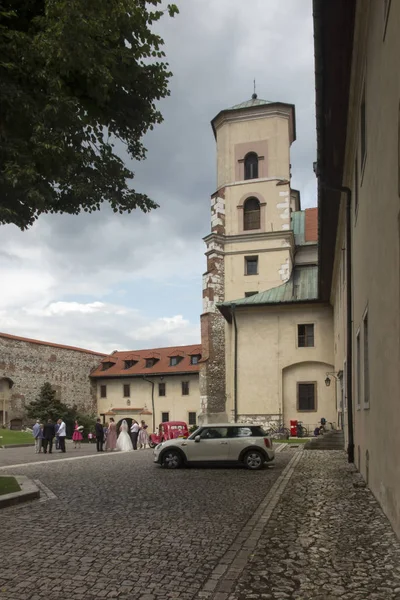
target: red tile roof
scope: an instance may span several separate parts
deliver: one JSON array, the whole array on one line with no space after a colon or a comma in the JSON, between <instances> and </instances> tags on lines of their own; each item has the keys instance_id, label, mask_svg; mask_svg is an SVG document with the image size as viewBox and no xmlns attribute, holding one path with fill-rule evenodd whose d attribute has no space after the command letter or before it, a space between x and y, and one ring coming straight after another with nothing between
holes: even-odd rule
<instances>
[{"instance_id":1,"label":"red tile roof","mask_svg":"<svg viewBox=\"0 0 400 600\"><path fill-rule=\"evenodd\" d=\"M71 346L65 345L49 342L28 338L13 335L0 332L0 338L3 338L30 343L58 348L75 351L86 353L94 355L101 357L107 356L106 354L94 351Z\"/></svg>"},{"instance_id":2,"label":"red tile roof","mask_svg":"<svg viewBox=\"0 0 400 600\"><path fill-rule=\"evenodd\" d=\"M318 208L310 208L305 210L305 242L318 242Z\"/></svg>"},{"instance_id":3,"label":"red tile roof","mask_svg":"<svg viewBox=\"0 0 400 600\"><path fill-rule=\"evenodd\" d=\"M144 376L159 374L161 375L179 373L196 373L200 371L200 364L192 365L189 357L202 354L201 345L193 345L140 350L115 352L111 356L105 357L97 368L93 370L90 376L94 378L98 378ZM183 357L176 366L170 366L170 357L178 357ZM111 362L110 358L117 363L105 370L102 370L103 363ZM135 360L139 361L132 367L125 369L125 361ZM156 360L154 366L146 368L146 359L155 358Z\"/></svg>"}]
</instances>

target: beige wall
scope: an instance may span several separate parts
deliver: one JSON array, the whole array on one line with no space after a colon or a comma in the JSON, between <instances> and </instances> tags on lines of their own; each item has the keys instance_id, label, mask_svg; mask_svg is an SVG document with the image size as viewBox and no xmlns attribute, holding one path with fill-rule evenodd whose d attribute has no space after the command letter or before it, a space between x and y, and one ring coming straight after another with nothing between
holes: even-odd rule
<instances>
[{"instance_id":1,"label":"beige wall","mask_svg":"<svg viewBox=\"0 0 400 600\"><path fill-rule=\"evenodd\" d=\"M235 120L224 121L221 126L217 126L217 189L236 181L236 146L248 142L266 142L267 151L264 159L267 163L267 171L268 177L289 179L289 150L290 146L289 127L289 113L283 114L269 113L267 106L256 109L260 117L249 120L238 120L239 113L235 114ZM240 116L246 117L249 113L241 111Z\"/></svg>"},{"instance_id":2,"label":"beige wall","mask_svg":"<svg viewBox=\"0 0 400 600\"><path fill-rule=\"evenodd\" d=\"M335 396L334 387L326 387L324 381L327 372L332 371L333 357L332 338L333 334L332 311L330 306L315 305L309 306L304 305L296 307L263 307L237 310L238 344L238 414L263 415L283 413L285 423L288 424L290 419L300 419L306 424L314 424L322 417L336 423ZM313 382L317 382L317 393L318 403L316 412L299 413L296 408L297 400L296 382ZM227 324L226 348L227 380L227 396L228 414L232 415L234 404L233 384L234 378L234 340L233 325ZM311 348L299 348L297 341L297 324L314 323L315 346Z\"/></svg>"},{"instance_id":3,"label":"beige wall","mask_svg":"<svg viewBox=\"0 0 400 600\"><path fill-rule=\"evenodd\" d=\"M400 207L399 192L399 126L400 72L398 66L400 51L400 3L391 1L385 39L383 2L366 1L357 5L355 43L352 70L350 106L347 135L345 184L353 190L352 240L353 314L353 384L355 451L356 464L396 530L400 535L400 437L397 425L400 417L399 391L400 387L400 263L399 230ZM364 81L366 104L366 163L361 165L360 110ZM369 369L364 365L366 337L363 330L363 320L368 310L368 343ZM357 379L357 366L356 335L360 328L360 374L359 385ZM339 316L335 326L336 341L345 332ZM339 307L338 293L334 291L335 313L344 313ZM364 401L367 381L369 381L369 406ZM354 166L357 157L359 166L359 176L356 182ZM358 211L354 209L358 190Z\"/></svg>"},{"instance_id":4,"label":"beige wall","mask_svg":"<svg viewBox=\"0 0 400 600\"><path fill-rule=\"evenodd\" d=\"M169 412L169 420L180 420L188 422L190 411L199 414L200 406L199 381L197 373L188 375L166 376L162 379L158 377L151 377L155 384L154 392L155 410L155 421L156 427L161 421L161 412ZM142 409L146 406L148 411L152 410L151 392L152 388L151 384L140 378L133 378L126 377L115 379L97 379L97 408L98 414L103 414L116 408L122 408L126 407L126 411L118 411L114 417L116 421L128 417L139 419L141 412L132 409ZM158 396L158 382L166 383L166 397ZM189 395L182 395L181 381L189 381ZM127 403L128 398L124 396L123 384L130 384L130 407ZM100 385L107 385L107 398L101 398ZM152 415L145 415L145 419L151 428L153 419Z\"/></svg>"}]
</instances>

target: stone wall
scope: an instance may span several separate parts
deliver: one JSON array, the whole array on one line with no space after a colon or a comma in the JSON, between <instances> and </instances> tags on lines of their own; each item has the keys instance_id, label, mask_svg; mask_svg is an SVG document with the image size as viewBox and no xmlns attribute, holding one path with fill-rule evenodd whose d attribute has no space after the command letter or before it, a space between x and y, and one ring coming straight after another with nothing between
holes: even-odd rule
<instances>
[{"instance_id":1,"label":"stone wall","mask_svg":"<svg viewBox=\"0 0 400 600\"><path fill-rule=\"evenodd\" d=\"M223 302L225 297L224 243L225 225L225 190L221 189L211 197L211 234L205 238L206 246L207 270L203 277L203 313L201 317L202 360L199 383L200 387L201 413L199 418L200 422L226 420L225 357L225 322L216 305Z\"/></svg>"},{"instance_id":2,"label":"stone wall","mask_svg":"<svg viewBox=\"0 0 400 600\"><path fill-rule=\"evenodd\" d=\"M76 404L82 411L89 412L96 411L96 390L89 377L90 373L99 363L105 355L77 348L0 334L0 381L4 378L13 385L7 392L6 423L13 419L24 419L24 406L36 398L43 383L49 381L57 393L58 398L64 403L70 406ZM0 412L4 409L1 404Z\"/></svg>"}]
</instances>

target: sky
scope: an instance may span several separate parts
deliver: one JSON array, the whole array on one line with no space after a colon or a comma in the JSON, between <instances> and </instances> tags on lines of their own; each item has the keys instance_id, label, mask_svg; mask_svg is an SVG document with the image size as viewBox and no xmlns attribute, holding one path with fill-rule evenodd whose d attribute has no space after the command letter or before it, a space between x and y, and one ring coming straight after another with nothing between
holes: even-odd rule
<instances>
[{"instance_id":1,"label":"sky","mask_svg":"<svg viewBox=\"0 0 400 600\"><path fill-rule=\"evenodd\" d=\"M259 98L296 104L297 139L291 149L292 187L301 191L302 209L316 205L316 182L312 166L316 153L313 40L311 0L176 0L181 13L173 19L166 16L156 27L165 42L164 48L173 76L170 83L171 96L159 102L164 122L147 135L144 142L148 151L146 161L137 163L127 159L127 164L135 173L134 188L150 195L161 207L148 214L115 215L107 206L90 215L44 215L28 231L22 232L13 225L0 226L0 332L76 346L102 352L191 344L200 342L199 316L201 312L202 275L206 267L202 238L210 232L210 196L216 188L216 151L210 121L221 110L251 98L254 78Z\"/></svg>"}]
</instances>

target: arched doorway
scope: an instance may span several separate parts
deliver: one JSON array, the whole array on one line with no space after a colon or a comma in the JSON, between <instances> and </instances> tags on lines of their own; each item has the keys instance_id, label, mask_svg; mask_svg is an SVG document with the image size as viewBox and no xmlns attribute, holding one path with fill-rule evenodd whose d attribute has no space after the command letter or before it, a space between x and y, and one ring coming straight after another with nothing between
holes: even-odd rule
<instances>
[{"instance_id":1,"label":"arched doorway","mask_svg":"<svg viewBox=\"0 0 400 600\"><path fill-rule=\"evenodd\" d=\"M6 426L8 422L8 418L10 406L11 389L14 383L10 378L6 377L2 377L0 380L0 426Z\"/></svg>"}]
</instances>

